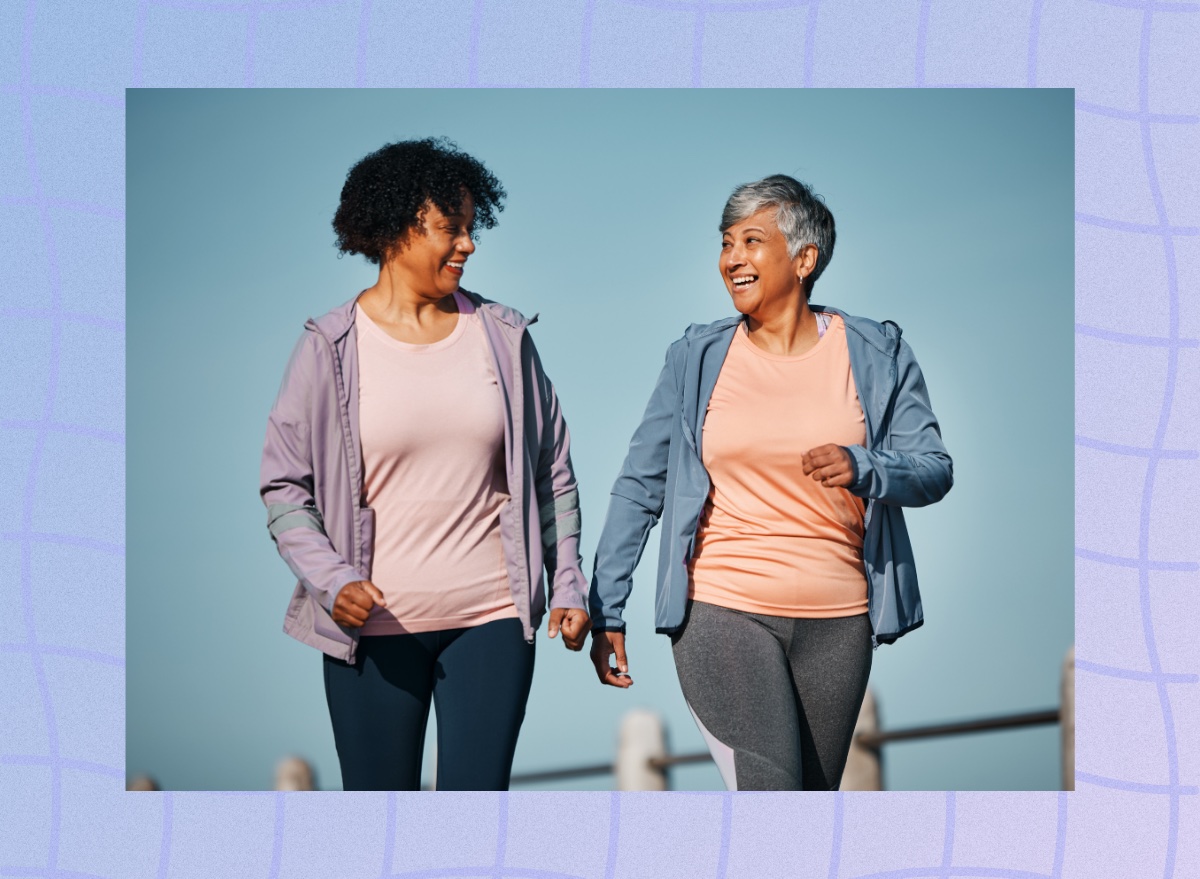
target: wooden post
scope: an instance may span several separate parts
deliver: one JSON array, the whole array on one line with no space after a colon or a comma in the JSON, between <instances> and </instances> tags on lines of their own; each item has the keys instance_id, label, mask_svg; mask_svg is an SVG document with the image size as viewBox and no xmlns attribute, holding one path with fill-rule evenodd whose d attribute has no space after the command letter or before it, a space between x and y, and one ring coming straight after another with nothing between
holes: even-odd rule
<instances>
[{"instance_id":1,"label":"wooden post","mask_svg":"<svg viewBox=\"0 0 1200 879\"><path fill-rule=\"evenodd\" d=\"M310 764L301 758L293 756L289 756L280 761L276 766L274 791L314 791L314 774Z\"/></svg>"},{"instance_id":2,"label":"wooden post","mask_svg":"<svg viewBox=\"0 0 1200 879\"><path fill-rule=\"evenodd\" d=\"M1073 644L1066 656L1063 666L1060 711L1060 719L1062 743L1062 773L1063 791L1075 791L1075 648Z\"/></svg>"},{"instance_id":3,"label":"wooden post","mask_svg":"<svg viewBox=\"0 0 1200 879\"><path fill-rule=\"evenodd\" d=\"M619 731L617 755L615 765L616 789L634 791L663 791L667 789L665 769L656 769L650 765L650 760L664 758L666 754L666 744L662 720L658 714L644 709L634 709L623 715Z\"/></svg>"},{"instance_id":4,"label":"wooden post","mask_svg":"<svg viewBox=\"0 0 1200 879\"><path fill-rule=\"evenodd\" d=\"M877 748L871 748L860 745L858 737L858 733L875 733L879 731L876 699L872 690L867 689L854 729L854 735L839 790L868 791L882 790L880 752Z\"/></svg>"}]
</instances>

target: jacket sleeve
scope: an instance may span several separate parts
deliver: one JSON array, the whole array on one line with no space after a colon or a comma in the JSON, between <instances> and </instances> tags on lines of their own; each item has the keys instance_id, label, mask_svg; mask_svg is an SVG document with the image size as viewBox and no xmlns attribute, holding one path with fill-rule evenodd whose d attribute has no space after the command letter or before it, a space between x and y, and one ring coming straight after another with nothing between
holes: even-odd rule
<instances>
[{"instance_id":1,"label":"jacket sleeve","mask_svg":"<svg viewBox=\"0 0 1200 879\"><path fill-rule=\"evenodd\" d=\"M589 600L594 631L625 632L623 612L632 589L632 575L640 560L650 533L663 513L673 419L680 408L679 383L672 355L676 348L672 345L640 423L633 435L625 461L611 492L609 508L597 548Z\"/></svg>"},{"instance_id":2,"label":"jacket sleeve","mask_svg":"<svg viewBox=\"0 0 1200 879\"><path fill-rule=\"evenodd\" d=\"M953 483L952 461L943 444L938 423L931 407L923 375L909 345L901 340L897 361L897 387L886 413L887 434L881 448L873 451L860 446L848 446L855 469L855 477L849 489L853 494L896 506L921 507L938 501L949 491Z\"/></svg>"},{"instance_id":3,"label":"jacket sleeve","mask_svg":"<svg viewBox=\"0 0 1200 879\"><path fill-rule=\"evenodd\" d=\"M335 549L326 534L322 516L315 499L311 417L315 375L318 368L317 339L307 330L294 349L275 402L269 415L260 471L260 494L267 509L267 526L281 556L301 583L326 610L331 610L337 594L345 584L364 579Z\"/></svg>"},{"instance_id":4,"label":"jacket sleeve","mask_svg":"<svg viewBox=\"0 0 1200 879\"><path fill-rule=\"evenodd\" d=\"M532 367L542 408L542 429L535 479L535 489L538 501L543 555L549 590L548 608L586 608L588 586L581 568L582 562L579 550L581 523L578 488L570 456L570 437L553 384L546 375L531 338L526 333L522 344L527 347L527 361Z\"/></svg>"}]
</instances>

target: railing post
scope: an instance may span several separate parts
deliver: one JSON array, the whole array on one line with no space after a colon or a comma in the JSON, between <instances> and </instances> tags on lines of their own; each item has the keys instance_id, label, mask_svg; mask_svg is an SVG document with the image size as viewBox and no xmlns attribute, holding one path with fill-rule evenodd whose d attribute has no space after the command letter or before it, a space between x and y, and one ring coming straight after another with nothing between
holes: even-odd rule
<instances>
[{"instance_id":1,"label":"railing post","mask_svg":"<svg viewBox=\"0 0 1200 879\"><path fill-rule=\"evenodd\" d=\"M1070 791L1075 790L1075 648L1073 644L1066 656L1063 666L1060 711L1060 719L1062 743L1062 774L1063 790Z\"/></svg>"},{"instance_id":2,"label":"railing post","mask_svg":"<svg viewBox=\"0 0 1200 879\"><path fill-rule=\"evenodd\" d=\"M875 733L879 731L876 700L873 691L868 689L865 695L855 726L850 750L839 790L865 791L870 790L882 790L881 778L880 749L863 746L857 737L861 733Z\"/></svg>"},{"instance_id":3,"label":"railing post","mask_svg":"<svg viewBox=\"0 0 1200 879\"><path fill-rule=\"evenodd\" d=\"M130 778L127 782L126 791L159 791L161 788L155 779L148 775L142 774Z\"/></svg>"},{"instance_id":4,"label":"railing post","mask_svg":"<svg viewBox=\"0 0 1200 879\"><path fill-rule=\"evenodd\" d=\"M314 791L314 773L309 763L300 757L290 756L283 759L276 765L274 791Z\"/></svg>"},{"instance_id":5,"label":"railing post","mask_svg":"<svg viewBox=\"0 0 1200 879\"><path fill-rule=\"evenodd\" d=\"M642 791L662 791L667 789L665 769L656 769L649 764L652 759L663 759L666 755L666 744L662 720L657 713L642 709L634 709L623 715L618 734L618 747L614 770L617 790Z\"/></svg>"}]
</instances>

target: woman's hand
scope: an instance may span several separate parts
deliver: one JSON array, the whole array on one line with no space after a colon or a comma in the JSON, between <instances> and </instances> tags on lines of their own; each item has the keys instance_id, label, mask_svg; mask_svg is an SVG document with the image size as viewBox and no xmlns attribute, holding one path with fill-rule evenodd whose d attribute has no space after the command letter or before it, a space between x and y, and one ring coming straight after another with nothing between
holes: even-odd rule
<instances>
[{"instance_id":1,"label":"woman's hand","mask_svg":"<svg viewBox=\"0 0 1200 879\"><path fill-rule=\"evenodd\" d=\"M590 656L601 683L620 688L629 688L634 682L628 673L628 665L625 650L625 633L605 631L594 633ZM610 667L609 658L616 655L616 669Z\"/></svg>"},{"instance_id":2,"label":"woman's hand","mask_svg":"<svg viewBox=\"0 0 1200 879\"><path fill-rule=\"evenodd\" d=\"M332 611L332 617L338 624L348 627L358 628L364 625L370 612L375 605L386 607L383 593L369 581L364 580L349 583L339 591Z\"/></svg>"},{"instance_id":3,"label":"woman's hand","mask_svg":"<svg viewBox=\"0 0 1200 879\"><path fill-rule=\"evenodd\" d=\"M844 447L834 444L826 444L814 448L802 454L802 462L803 472L827 487L848 487L854 480L854 469L850 454Z\"/></svg>"},{"instance_id":4,"label":"woman's hand","mask_svg":"<svg viewBox=\"0 0 1200 879\"><path fill-rule=\"evenodd\" d=\"M565 647L573 651L581 651L587 634L591 627L590 618L585 610L577 608L559 608L551 610L548 627L549 638L555 638L557 634L561 630Z\"/></svg>"}]
</instances>

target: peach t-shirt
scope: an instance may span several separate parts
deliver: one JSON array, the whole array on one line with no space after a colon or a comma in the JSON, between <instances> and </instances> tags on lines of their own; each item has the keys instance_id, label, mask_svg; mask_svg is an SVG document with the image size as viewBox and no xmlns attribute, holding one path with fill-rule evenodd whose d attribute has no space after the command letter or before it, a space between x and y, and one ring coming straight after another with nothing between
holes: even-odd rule
<instances>
[{"instance_id":1,"label":"peach t-shirt","mask_svg":"<svg viewBox=\"0 0 1200 879\"><path fill-rule=\"evenodd\" d=\"M698 528L690 570L689 597L711 604L774 616L824 618L856 615L867 610L866 582L862 556L864 502L844 488L826 488L802 472L801 453L822 444L863 445L866 439L864 419L852 375L843 321L836 314L815 346L801 356L778 356L758 349L739 325L708 405L702 431L702 459L713 484Z\"/></svg>"},{"instance_id":2,"label":"peach t-shirt","mask_svg":"<svg viewBox=\"0 0 1200 879\"><path fill-rule=\"evenodd\" d=\"M455 292L459 313L455 328L447 338L426 346L403 343L391 337L359 308L357 312L360 426L364 463L364 503L375 510L376 530L371 581L386 595L387 608L375 607L361 631L364 635L397 634L473 626L517 615L510 590L500 533L499 512L509 499L504 462L504 413L500 392L480 319L469 300Z\"/></svg>"}]
</instances>

